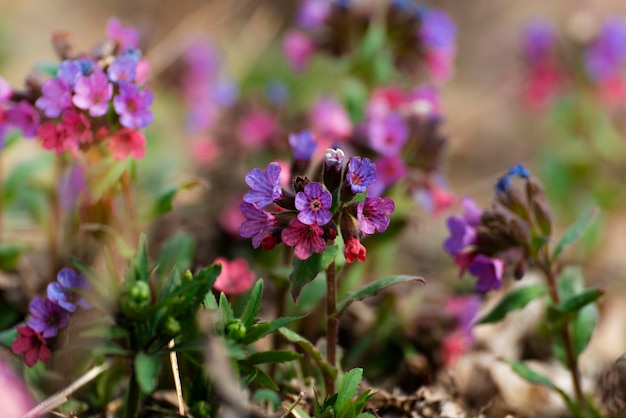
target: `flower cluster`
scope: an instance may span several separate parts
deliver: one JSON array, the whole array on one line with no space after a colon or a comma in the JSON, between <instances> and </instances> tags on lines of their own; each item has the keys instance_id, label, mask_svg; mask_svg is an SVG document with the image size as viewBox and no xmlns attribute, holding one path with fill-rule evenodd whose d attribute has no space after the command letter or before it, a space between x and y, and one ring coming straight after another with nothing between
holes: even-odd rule
<instances>
[{"instance_id":1,"label":"flower cluster","mask_svg":"<svg viewBox=\"0 0 626 418\"><path fill-rule=\"evenodd\" d=\"M543 20L532 21L525 30L523 40L523 53L528 68L523 98L525 103L531 107L542 107L547 105L559 94L567 91L566 87L583 81L583 87L592 86L601 102L610 108L622 103L626 97L626 75L623 70L626 63L626 20L614 17L604 19L593 36L578 37L567 42L558 42L556 29L548 22ZM583 62L584 70L581 79L578 62Z\"/></svg>"},{"instance_id":2,"label":"flower cluster","mask_svg":"<svg viewBox=\"0 0 626 418\"><path fill-rule=\"evenodd\" d=\"M361 201L354 201L358 194L365 193L376 177L376 166L368 158L354 157L346 158L342 149L328 149L324 157L321 182L313 181L304 176L295 176L292 181L292 190L286 190L280 186L281 166L275 162L270 163L264 171L257 168L246 174L246 182L251 189L245 196L240 208L245 218L239 229L241 236L252 239L254 248L261 246L268 251L281 242L293 248L296 257L302 260L309 258L312 253L322 253L331 242L341 233L345 244L345 257L347 262L365 261L366 251L360 240L361 236L385 231L390 223L389 215L395 210L394 202L388 198L369 196ZM300 162L310 159L316 145L310 132L303 132L290 138L295 159Z\"/></svg>"},{"instance_id":3,"label":"flower cluster","mask_svg":"<svg viewBox=\"0 0 626 418\"><path fill-rule=\"evenodd\" d=\"M442 11L405 1L392 1L387 11L387 35L396 65L401 69L411 72L424 66L434 80L447 80L452 74L452 64L456 50L455 40L456 28L451 19ZM351 54L357 47L355 40L362 39L373 21L377 11L364 5L357 5L350 1L336 0L305 0L301 4L296 16L296 27L286 34L283 45L283 51L290 65L296 71L304 71L316 50L324 50L334 55Z\"/></svg>"},{"instance_id":4,"label":"flower cluster","mask_svg":"<svg viewBox=\"0 0 626 418\"><path fill-rule=\"evenodd\" d=\"M46 362L50 357L51 353L48 344L48 340L57 336L60 330L66 327L69 322L70 314L75 313L78 307L87 308L91 306L80 294L89 286L85 277L70 268L65 268L59 271L56 282L50 283L47 288L47 298L35 297L29 305L30 316L25 325L17 328L19 336L13 341L12 349L15 354L23 354L25 364L31 368L39 360Z\"/></svg>"},{"instance_id":5,"label":"flower cluster","mask_svg":"<svg viewBox=\"0 0 626 418\"><path fill-rule=\"evenodd\" d=\"M9 106L0 119L0 132L5 131L5 124L20 128L25 137L38 136L45 149L54 150L59 154L67 151L73 154L105 141L113 157L119 161L128 157L141 158L145 153L145 139L140 130L153 122L153 115L149 108L153 100L152 92L142 87L147 75L147 64L138 49L138 34L134 29L126 28L116 19L111 19L107 29L107 42L89 54L70 54L71 48L66 37L58 34L54 37L53 42L62 61L52 77L40 84L36 81L29 82L27 91L21 92L13 91L7 95L7 88L0 82L0 106Z\"/></svg>"},{"instance_id":6,"label":"flower cluster","mask_svg":"<svg viewBox=\"0 0 626 418\"><path fill-rule=\"evenodd\" d=\"M510 169L496 184L494 201L491 210L481 210L470 198L462 199L463 215L450 217L446 223L451 235L444 243L444 249L453 257L462 274L466 271L477 278L476 289L481 292L498 289L502 286L503 275L506 266L510 266L516 278L520 279L524 275L528 262L538 255L539 250L549 239L552 229L551 215L542 188L523 165L519 164ZM520 178L525 184L524 194L513 185L513 178Z\"/></svg>"}]
</instances>

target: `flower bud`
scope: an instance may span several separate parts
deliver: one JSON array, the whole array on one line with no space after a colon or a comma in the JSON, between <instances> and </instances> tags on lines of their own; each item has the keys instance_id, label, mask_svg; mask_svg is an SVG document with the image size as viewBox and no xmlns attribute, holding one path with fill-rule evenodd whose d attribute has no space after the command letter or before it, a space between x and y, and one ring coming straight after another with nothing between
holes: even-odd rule
<instances>
[{"instance_id":1,"label":"flower bud","mask_svg":"<svg viewBox=\"0 0 626 418\"><path fill-rule=\"evenodd\" d=\"M230 340L238 341L245 337L247 331L246 327L243 322L239 319L233 319L226 327L226 334L227 338L232 339Z\"/></svg>"},{"instance_id":2,"label":"flower bud","mask_svg":"<svg viewBox=\"0 0 626 418\"><path fill-rule=\"evenodd\" d=\"M187 269L183 274L181 278L181 281L183 284L192 282L193 280L193 275L189 269Z\"/></svg>"},{"instance_id":3,"label":"flower bud","mask_svg":"<svg viewBox=\"0 0 626 418\"><path fill-rule=\"evenodd\" d=\"M292 186L295 193L302 192L304 191L304 187L311 181L305 176L297 176L293 178L292 182ZM294 210L295 208L295 202L294 204Z\"/></svg>"},{"instance_id":4,"label":"flower bud","mask_svg":"<svg viewBox=\"0 0 626 418\"><path fill-rule=\"evenodd\" d=\"M164 334L172 337L180 334L182 329L180 324L178 320L177 320L172 316L168 316L161 325L161 329Z\"/></svg>"},{"instance_id":5,"label":"flower bud","mask_svg":"<svg viewBox=\"0 0 626 418\"><path fill-rule=\"evenodd\" d=\"M121 311L126 316L130 318L138 318L145 309L149 305L151 297L151 292L148 283L141 281L134 282L126 282L123 289L120 304Z\"/></svg>"},{"instance_id":6,"label":"flower bud","mask_svg":"<svg viewBox=\"0 0 626 418\"><path fill-rule=\"evenodd\" d=\"M327 189L334 195L338 188L341 182L341 176L343 160L345 159L345 153L340 149L328 149L325 155L323 167L323 182Z\"/></svg>"}]
</instances>

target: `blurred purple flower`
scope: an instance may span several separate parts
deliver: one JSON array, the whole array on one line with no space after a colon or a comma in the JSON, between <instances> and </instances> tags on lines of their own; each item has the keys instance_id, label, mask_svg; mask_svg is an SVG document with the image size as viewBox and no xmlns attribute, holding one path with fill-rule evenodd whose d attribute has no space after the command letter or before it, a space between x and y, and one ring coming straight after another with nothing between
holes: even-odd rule
<instances>
[{"instance_id":1,"label":"blurred purple flower","mask_svg":"<svg viewBox=\"0 0 626 418\"><path fill-rule=\"evenodd\" d=\"M358 203L357 208L357 219L360 221L359 228L364 234L372 234L376 232L384 232L389 225L390 221L389 216L395 209L395 205L392 199L388 198L372 197L368 197L362 202Z\"/></svg>"},{"instance_id":2,"label":"blurred purple flower","mask_svg":"<svg viewBox=\"0 0 626 418\"><path fill-rule=\"evenodd\" d=\"M72 102L71 91L68 85L62 80L53 78L45 81L42 86L42 96L39 97L35 103L36 107L44 111L45 115L50 118L55 118L59 116L63 110L72 106Z\"/></svg>"},{"instance_id":3,"label":"blurred purple flower","mask_svg":"<svg viewBox=\"0 0 626 418\"><path fill-rule=\"evenodd\" d=\"M75 312L78 306L85 308L90 308L91 304L78 292L86 290L89 287L86 278L81 274L70 268L62 268L57 275L57 281L49 284L47 288L47 293L48 299L57 303L64 309L71 313Z\"/></svg>"},{"instance_id":4,"label":"blurred purple flower","mask_svg":"<svg viewBox=\"0 0 626 418\"><path fill-rule=\"evenodd\" d=\"M297 14L297 25L304 29L310 30L315 29L322 25L330 13L331 9L331 5L330 0L305 0L301 4Z\"/></svg>"},{"instance_id":5,"label":"blurred purple flower","mask_svg":"<svg viewBox=\"0 0 626 418\"><path fill-rule=\"evenodd\" d=\"M253 204L258 208L262 208L270 204L275 200L283 196L283 193L280 184L280 177L281 167L277 162L272 162L267 165L265 172L258 168L251 170L245 177L245 181L252 190L244 195L244 201Z\"/></svg>"},{"instance_id":6,"label":"blurred purple flower","mask_svg":"<svg viewBox=\"0 0 626 418\"><path fill-rule=\"evenodd\" d=\"M153 95L151 91L147 90L140 90L136 85L126 82L120 82L119 87L119 92L115 97L113 101L114 108L117 114L120 115L120 123L125 127L133 129L138 128L143 128L153 122L153 115L149 108L153 101Z\"/></svg>"},{"instance_id":7,"label":"blurred purple flower","mask_svg":"<svg viewBox=\"0 0 626 418\"><path fill-rule=\"evenodd\" d=\"M292 30L286 34L283 43L283 53L290 66L294 71L299 72L305 70L309 63L311 57L315 50L315 43L307 34Z\"/></svg>"},{"instance_id":8,"label":"blurred purple flower","mask_svg":"<svg viewBox=\"0 0 626 418\"><path fill-rule=\"evenodd\" d=\"M409 93L405 99L410 113L419 117L437 119L441 117L441 108L437 89L431 85L423 85L417 87Z\"/></svg>"},{"instance_id":9,"label":"blurred purple flower","mask_svg":"<svg viewBox=\"0 0 626 418\"><path fill-rule=\"evenodd\" d=\"M460 201L465 213L461 216L455 216L448 218L447 225L450 232L450 237L444 243L444 249L451 255L455 256L462 252L467 247L475 243L477 238L476 227L480 225L481 221L482 211L471 198L465 198Z\"/></svg>"},{"instance_id":10,"label":"blurred purple flower","mask_svg":"<svg viewBox=\"0 0 626 418\"><path fill-rule=\"evenodd\" d=\"M476 286L476 290L483 293L492 290L498 290L502 285L502 278L505 262L501 259L488 257L482 254L478 254L473 259L469 265L468 271L478 279Z\"/></svg>"},{"instance_id":11,"label":"blurred purple flower","mask_svg":"<svg viewBox=\"0 0 626 418\"><path fill-rule=\"evenodd\" d=\"M83 68L79 61L75 60L65 60L60 63L57 73L57 78L65 82L70 88L74 87L80 78L80 77L84 75Z\"/></svg>"},{"instance_id":12,"label":"blurred purple flower","mask_svg":"<svg viewBox=\"0 0 626 418\"><path fill-rule=\"evenodd\" d=\"M244 116L237 126L236 131L241 143L249 147L254 147L256 148L264 145L271 141L275 136L278 128L274 116L268 112L263 110L253 110Z\"/></svg>"},{"instance_id":13,"label":"blurred purple flower","mask_svg":"<svg viewBox=\"0 0 626 418\"><path fill-rule=\"evenodd\" d=\"M6 113L7 120L10 125L21 130L24 137L35 137L40 121L40 117L38 112L32 105L25 101L20 101L17 105L8 109Z\"/></svg>"},{"instance_id":14,"label":"blurred purple flower","mask_svg":"<svg viewBox=\"0 0 626 418\"><path fill-rule=\"evenodd\" d=\"M106 30L106 37L111 40L117 42L121 50L123 50L129 47L137 48L139 45L139 32L134 28L124 26L119 19L113 17L108 20Z\"/></svg>"},{"instance_id":15,"label":"blurred purple flower","mask_svg":"<svg viewBox=\"0 0 626 418\"><path fill-rule=\"evenodd\" d=\"M239 89L236 83L226 77L222 77L215 82L212 87L211 96L212 100L219 106L224 107L228 107L233 105L237 100L239 96Z\"/></svg>"},{"instance_id":16,"label":"blurred purple flower","mask_svg":"<svg viewBox=\"0 0 626 418\"><path fill-rule=\"evenodd\" d=\"M310 182L304 187L304 191L296 193L295 201L295 205L299 212L297 217L303 224L310 225L316 224L322 226L328 223L332 218L332 214L329 210L332 204L332 197L330 192L324 190L322 184L315 182Z\"/></svg>"},{"instance_id":17,"label":"blurred purple flower","mask_svg":"<svg viewBox=\"0 0 626 418\"><path fill-rule=\"evenodd\" d=\"M73 102L76 107L85 110L89 110L89 114L94 117L104 116L108 110L110 100L113 94L113 85L109 82L107 77L102 70L98 69L88 76L81 76L74 89L75 93L73 97Z\"/></svg>"},{"instance_id":18,"label":"blurred purple flower","mask_svg":"<svg viewBox=\"0 0 626 418\"><path fill-rule=\"evenodd\" d=\"M110 80L114 82L118 82L122 81L127 82L134 82L136 75L136 69L140 59L141 59L141 51L134 49L129 49L115 59L107 69L107 73Z\"/></svg>"},{"instance_id":19,"label":"blurred purple flower","mask_svg":"<svg viewBox=\"0 0 626 418\"><path fill-rule=\"evenodd\" d=\"M433 78L441 80L446 80L451 75L452 69L452 63L455 53L456 26L447 14L439 10L433 9L427 9L421 13L421 25L419 34L421 42L426 54L426 63L430 73Z\"/></svg>"},{"instance_id":20,"label":"blurred purple flower","mask_svg":"<svg viewBox=\"0 0 626 418\"><path fill-rule=\"evenodd\" d=\"M276 223L276 219L273 215L258 208L250 203L245 202L240 204L240 210L246 219L239 227L239 234L245 238L252 238L252 243L254 248L258 248L260 245L263 238L272 231Z\"/></svg>"},{"instance_id":21,"label":"blurred purple flower","mask_svg":"<svg viewBox=\"0 0 626 418\"><path fill-rule=\"evenodd\" d=\"M398 155L407 141L409 132L403 117L396 113L390 113L382 119L376 119L370 120L367 124L367 131L371 148L381 154L387 156Z\"/></svg>"},{"instance_id":22,"label":"blurred purple flower","mask_svg":"<svg viewBox=\"0 0 626 418\"><path fill-rule=\"evenodd\" d=\"M289 135L289 143L292 149L293 155L296 160L306 161L310 160L317 146L317 143L313 135L310 131L302 131L302 132Z\"/></svg>"},{"instance_id":23,"label":"blurred purple flower","mask_svg":"<svg viewBox=\"0 0 626 418\"><path fill-rule=\"evenodd\" d=\"M553 26L545 19L534 19L527 24L523 32L523 52L525 57L531 66L544 63L550 58L554 51L556 39L556 32Z\"/></svg>"},{"instance_id":24,"label":"blurred purple flower","mask_svg":"<svg viewBox=\"0 0 626 418\"><path fill-rule=\"evenodd\" d=\"M476 295L467 295L463 296L456 296L449 298L446 302L446 311L456 317L458 327L469 343L473 342L474 338L472 332L472 327L481 307L481 299Z\"/></svg>"},{"instance_id":25,"label":"blurred purple flower","mask_svg":"<svg viewBox=\"0 0 626 418\"><path fill-rule=\"evenodd\" d=\"M592 78L597 81L604 81L614 78L619 73L626 62L626 21L620 18L608 18L603 23L598 35L585 52L585 64L587 71Z\"/></svg>"},{"instance_id":26,"label":"blurred purple flower","mask_svg":"<svg viewBox=\"0 0 626 418\"><path fill-rule=\"evenodd\" d=\"M16 354L24 354L24 363L29 367L33 367L37 362L39 360L46 362L50 359L51 353L46 341L42 335L28 326L17 326L18 337L12 342L12 351Z\"/></svg>"},{"instance_id":27,"label":"blurred purple flower","mask_svg":"<svg viewBox=\"0 0 626 418\"><path fill-rule=\"evenodd\" d=\"M379 196L383 193L385 189L391 186L407 175L407 168L402 158L396 155L391 156L382 156L376 160L376 180L367 188L367 196Z\"/></svg>"},{"instance_id":28,"label":"blurred purple flower","mask_svg":"<svg viewBox=\"0 0 626 418\"><path fill-rule=\"evenodd\" d=\"M365 192L367 187L376 179L376 167L368 158L354 157L350 157L346 174L346 178L352 192L355 193L360 193Z\"/></svg>"},{"instance_id":29,"label":"blurred purple flower","mask_svg":"<svg viewBox=\"0 0 626 418\"><path fill-rule=\"evenodd\" d=\"M303 223L296 218L292 218L290 222L288 228L282 230L281 235L282 240L286 245L294 247L294 253L299 260L304 260L310 257L312 252L321 253L326 249L326 243L323 237L323 230L318 224L307 225Z\"/></svg>"},{"instance_id":30,"label":"blurred purple flower","mask_svg":"<svg viewBox=\"0 0 626 418\"><path fill-rule=\"evenodd\" d=\"M68 325L69 319L69 313L58 304L52 300L36 297L29 303L29 311L31 315L27 322L28 326L41 334L44 338L48 338L56 336L60 329L64 328Z\"/></svg>"},{"instance_id":31,"label":"blurred purple flower","mask_svg":"<svg viewBox=\"0 0 626 418\"><path fill-rule=\"evenodd\" d=\"M79 197L86 190L85 174L83 168L78 164L74 164L69 169L59 180L57 187L59 197L61 205L66 212L69 212L73 210Z\"/></svg>"}]
</instances>

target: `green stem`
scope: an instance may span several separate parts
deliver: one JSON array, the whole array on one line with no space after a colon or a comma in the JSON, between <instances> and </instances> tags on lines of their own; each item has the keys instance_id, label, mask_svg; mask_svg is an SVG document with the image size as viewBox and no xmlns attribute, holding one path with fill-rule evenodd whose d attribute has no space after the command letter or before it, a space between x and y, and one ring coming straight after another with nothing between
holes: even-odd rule
<instances>
[{"instance_id":1,"label":"green stem","mask_svg":"<svg viewBox=\"0 0 626 418\"><path fill-rule=\"evenodd\" d=\"M327 345L327 360L332 367L336 367L336 354L338 334L338 330L339 318L336 314L336 279L335 262L333 261L326 270L327 288L327 329L326 333ZM325 384L327 396L335 392L333 376L325 375Z\"/></svg>"},{"instance_id":2,"label":"green stem","mask_svg":"<svg viewBox=\"0 0 626 418\"><path fill-rule=\"evenodd\" d=\"M131 377L130 375L128 394L126 404L126 418L136 418L138 413L139 405L139 388L136 377L136 372L134 363L134 359L131 365Z\"/></svg>"}]
</instances>

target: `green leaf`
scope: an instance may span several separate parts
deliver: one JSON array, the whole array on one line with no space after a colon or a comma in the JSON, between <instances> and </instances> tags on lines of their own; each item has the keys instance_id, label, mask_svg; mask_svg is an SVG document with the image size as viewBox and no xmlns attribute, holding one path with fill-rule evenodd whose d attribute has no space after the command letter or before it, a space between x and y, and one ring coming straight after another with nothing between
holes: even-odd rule
<instances>
[{"instance_id":1,"label":"green leaf","mask_svg":"<svg viewBox=\"0 0 626 418\"><path fill-rule=\"evenodd\" d=\"M352 398L356 396L363 374L363 368L355 368L346 373L343 378L339 387L337 400L336 405L342 406L346 401L351 402Z\"/></svg>"},{"instance_id":2,"label":"green leaf","mask_svg":"<svg viewBox=\"0 0 626 418\"><path fill-rule=\"evenodd\" d=\"M328 267L335 258L338 252L338 247L334 245L332 246L328 246L323 253L313 253L310 257L305 260L301 260L297 258L294 259L292 272L289 277L291 285L291 294L294 302L296 302L304 286L313 280L314 280L318 273Z\"/></svg>"},{"instance_id":3,"label":"green leaf","mask_svg":"<svg viewBox=\"0 0 626 418\"><path fill-rule=\"evenodd\" d=\"M587 305L595 301L604 294L604 291L600 289L594 287L583 291L568 298L562 301L557 305L552 308L558 312L564 314L573 313L578 311Z\"/></svg>"},{"instance_id":4,"label":"green leaf","mask_svg":"<svg viewBox=\"0 0 626 418\"><path fill-rule=\"evenodd\" d=\"M407 275L396 275L376 280L349 294L341 301L337 304L337 310L340 312L346 309L352 302L376 295L380 290L398 283L419 281L418 282L425 284L427 283L422 277Z\"/></svg>"},{"instance_id":5,"label":"green leaf","mask_svg":"<svg viewBox=\"0 0 626 418\"><path fill-rule=\"evenodd\" d=\"M234 318L234 314L231 306L225 294L221 291L219 301L219 307L222 314L222 320L225 325L231 322Z\"/></svg>"},{"instance_id":6,"label":"green leaf","mask_svg":"<svg viewBox=\"0 0 626 418\"><path fill-rule=\"evenodd\" d=\"M551 258L553 261L557 259L565 247L575 242L589 227L599 211L597 208L593 208L585 213L574 222L564 233L557 243L553 251Z\"/></svg>"},{"instance_id":7,"label":"green leaf","mask_svg":"<svg viewBox=\"0 0 626 418\"><path fill-rule=\"evenodd\" d=\"M284 317L278 318L270 322L265 322L257 324L250 328L249 329L245 337L241 341L242 344L247 345L251 344L256 341L273 332L274 332L285 325L291 322L304 318L306 315L291 317Z\"/></svg>"},{"instance_id":8,"label":"green leaf","mask_svg":"<svg viewBox=\"0 0 626 418\"><path fill-rule=\"evenodd\" d=\"M250 327L255 324L257 320L257 316L260 306L262 296L263 292L263 279L258 279L251 292L250 297L242 315L241 319L245 327Z\"/></svg>"},{"instance_id":9,"label":"green leaf","mask_svg":"<svg viewBox=\"0 0 626 418\"><path fill-rule=\"evenodd\" d=\"M196 179L188 182L173 186L169 188L162 193L157 197L155 201L150 208L148 216L151 218L155 218L171 211L173 207L173 202L175 198L179 191L186 189L190 189L194 187L200 183Z\"/></svg>"},{"instance_id":10,"label":"green leaf","mask_svg":"<svg viewBox=\"0 0 626 418\"><path fill-rule=\"evenodd\" d=\"M19 260L20 256L27 250L27 247L22 245L6 244L0 244L0 269L6 271L12 270L15 266Z\"/></svg>"},{"instance_id":11,"label":"green leaf","mask_svg":"<svg viewBox=\"0 0 626 418\"><path fill-rule=\"evenodd\" d=\"M372 398L376 393L369 389L366 390L360 394L355 402L355 406L356 412L361 412L366 405L368 400ZM372 415L368 415L366 416L370 416Z\"/></svg>"},{"instance_id":12,"label":"green leaf","mask_svg":"<svg viewBox=\"0 0 626 418\"><path fill-rule=\"evenodd\" d=\"M584 307L579 311L577 316L572 323L572 335L574 350L576 356L580 355L586 348L590 341L597 324L599 317L598 307L594 304L591 304Z\"/></svg>"},{"instance_id":13,"label":"green leaf","mask_svg":"<svg viewBox=\"0 0 626 418\"><path fill-rule=\"evenodd\" d=\"M274 350L270 351L266 351L252 354L246 358L239 361L249 364L253 365L267 363L279 363L296 360L301 358L302 354L287 350Z\"/></svg>"},{"instance_id":14,"label":"green leaf","mask_svg":"<svg viewBox=\"0 0 626 418\"><path fill-rule=\"evenodd\" d=\"M262 405L266 402L270 404L274 410L278 409L280 405L281 401L281 397L279 393L275 391L269 389L263 388L265 389L259 389L253 394L253 399L257 404Z\"/></svg>"},{"instance_id":15,"label":"green leaf","mask_svg":"<svg viewBox=\"0 0 626 418\"><path fill-rule=\"evenodd\" d=\"M142 393L145 394L150 394L156 388L157 380L160 369L160 364L159 357L155 355L149 355L141 351L135 358L134 365L136 379Z\"/></svg>"},{"instance_id":16,"label":"green leaf","mask_svg":"<svg viewBox=\"0 0 626 418\"><path fill-rule=\"evenodd\" d=\"M254 368L255 371L253 381L257 383L259 386L271 389L277 391L281 390L279 388L269 375L259 368L255 367Z\"/></svg>"},{"instance_id":17,"label":"green leaf","mask_svg":"<svg viewBox=\"0 0 626 418\"><path fill-rule=\"evenodd\" d=\"M195 239L190 234L180 231L170 237L162 244L157 261L158 265L158 271L160 275L164 275L168 272L176 265L180 270L184 270L190 267L192 262L195 246Z\"/></svg>"},{"instance_id":18,"label":"green leaf","mask_svg":"<svg viewBox=\"0 0 626 418\"><path fill-rule=\"evenodd\" d=\"M336 377L337 371L322 355L312 343L292 330L283 327L278 330L281 335L289 341L297 344L309 355L324 374L329 376Z\"/></svg>"},{"instance_id":19,"label":"green leaf","mask_svg":"<svg viewBox=\"0 0 626 418\"><path fill-rule=\"evenodd\" d=\"M0 345L4 346L8 348L11 348L14 340L18 337L17 326L19 326L23 325L23 323L11 328L0 332Z\"/></svg>"},{"instance_id":20,"label":"green leaf","mask_svg":"<svg viewBox=\"0 0 626 418\"><path fill-rule=\"evenodd\" d=\"M479 324L484 324L496 322L501 320L510 312L522 309L529 303L534 300L543 296L547 293L547 287L543 284L537 284L518 288L511 291L487 314L476 323Z\"/></svg>"}]
</instances>

